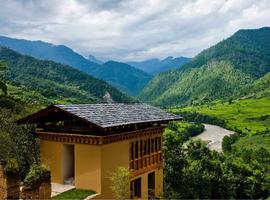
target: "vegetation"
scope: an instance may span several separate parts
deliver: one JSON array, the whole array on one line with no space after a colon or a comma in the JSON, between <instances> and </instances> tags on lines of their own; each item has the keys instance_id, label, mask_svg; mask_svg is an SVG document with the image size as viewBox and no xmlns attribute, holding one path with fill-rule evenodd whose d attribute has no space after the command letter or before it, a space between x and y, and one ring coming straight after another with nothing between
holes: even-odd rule
<instances>
[{"instance_id":1,"label":"vegetation","mask_svg":"<svg viewBox=\"0 0 270 200\"><path fill-rule=\"evenodd\" d=\"M224 154L209 150L204 143L198 140L188 140L177 132L170 130L164 136L164 160L165 198L172 199L252 199L267 198L270 194L270 179L269 168L270 164L269 153L264 149L260 149L256 151L252 151L243 149L232 153Z\"/></svg>"},{"instance_id":2,"label":"vegetation","mask_svg":"<svg viewBox=\"0 0 270 200\"><path fill-rule=\"evenodd\" d=\"M194 137L198 135L204 131L204 125L200 123L196 123L182 122L172 122L168 125L168 129L165 129L165 133L163 134L170 134L171 131L176 132L177 132L178 135L187 140L192 137Z\"/></svg>"},{"instance_id":3,"label":"vegetation","mask_svg":"<svg viewBox=\"0 0 270 200\"><path fill-rule=\"evenodd\" d=\"M72 189L70 190L69 190L53 197L51 198L54 200L61 200L61 199L65 200L69 199L74 200L82 200L89 196L93 194L95 194L95 192L90 190L76 189Z\"/></svg>"},{"instance_id":4,"label":"vegetation","mask_svg":"<svg viewBox=\"0 0 270 200\"><path fill-rule=\"evenodd\" d=\"M198 104L208 102L215 100L228 100L232 98L248 95L251 91L249 89L254 82L265 75L270 71L270 49L269 45L270 33L270 28L263 28L255 30L243 30L239 31L229 38L208 49L203 51L188 63L180 68L160 74L153 79L144 89L139 96L141 100L165 107L179 105ZM262 87L268 87L265 82L261 82L264 86Z\"/></svg>"},{"instance_id":5,"label":"vegetation","mask_svg":"<svg viewBox=\"0 0 270 200\"><path fill-rule=\"evenodd\" d=\"M28 187L33 188L39 187L43 180L50 178L50 173L48 169L44 166L43 165L33 164L30 168L28 173L25 178L23 182L24 182L24 186Z\"/></svg>"},{"instance_id":6,"label":"vegetation","mask_svg":"<svg viewBox=\"0 0 270 200\"><path fill-rule=\"evenodd\" d=\"M111 184L111 190L113 191L113 195L115 199L129 199L130 197L130 173L128 168L124 167L119 167L113 172L110 178Z\"/></svg>"},{"instance_id":7,"label":"vegetation","mask_svg":"<svg viewBox=\"0 0 270 200\"><path fill-rule=\"evenodd\" d=\"M31 165L35 163L39 163L39 142L38 138L35 138L33 132L33 127L29 126L20 126L13 122L20 116L17 114L10 111L12 110L0 109L0 160L4 160L8 162L17 163L13 166L18 166L19 171L22 179L25 177L29 170Z\"/></svg>"},{"instance_id":8,"label":"vegetation","mask_svg":"<svg viewBox=\"0 0 270 200\"><path fill-rule=\"evenodd\" d=\"M109 92L111 99L117 102L128 102L133 101L132 99L106 83L106 82L95 79L88 75L70 67L49 61L42 61L28 56L24 56L6 48L0 48L0 59L6 62L9 66L7 72L2 76L6 81L10 81L13 85L26 88L31 91L38 93L42 96L46 97L49 101L55 104L60 103L82 103L101 102L105 102L104 95Z\"/></svg>"},{"instance_id":9,"label":"vegetation","mask_svg":"<svg viewBox=\"0 0 270 200\"><path fill-rule=\"evenodd\" d=\"M169 110L175 113L184 113L188 120L195 120L201 122L214 124L229 128L238 132L244 132L250 134L250 135L259 133L263 133L270 128L270 98L263 98L259 99L246 99L223 102L220 101L198 106L192 106L180 108L178 107ZM208 118L203 116L211 116Z\"/></svg>"}]
</instances>

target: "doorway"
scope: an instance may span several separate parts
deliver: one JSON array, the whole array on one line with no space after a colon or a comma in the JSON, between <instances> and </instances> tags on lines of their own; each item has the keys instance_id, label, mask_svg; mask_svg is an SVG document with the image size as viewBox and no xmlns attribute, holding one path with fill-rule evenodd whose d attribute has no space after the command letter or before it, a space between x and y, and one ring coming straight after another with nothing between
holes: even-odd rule
<instances>
[{"instance_id":1,"label":"doorway","mask_svg":"<svg viewBox=\"0 0 270 200\"><path fill-rule=\"evenodd\" d=\"M64 184L73 185L74 185L75 166L74 145L70 144L69 144L64 144L63 147L63 180Z\"/></svg>"},{"instance_id":2,"label":"doorway","mask_svg":"<svg viewBox=\"0 0 270 200\"><path fill-rule=\"evenodd\" d=\"M155 172L152 172L148 174L148 199L154 199L155 197Z\"/></svg>"}]
</instances>

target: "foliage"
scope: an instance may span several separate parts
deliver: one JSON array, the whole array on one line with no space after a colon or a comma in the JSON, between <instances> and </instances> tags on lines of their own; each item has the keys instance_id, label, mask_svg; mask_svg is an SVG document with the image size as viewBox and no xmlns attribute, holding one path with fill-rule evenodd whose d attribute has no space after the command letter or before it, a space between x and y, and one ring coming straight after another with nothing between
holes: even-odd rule
<instances>
[{"instance_id":1,"label":"foliage","mask_svg":"<svg viewBox=\"0 0 270 200\"><path fill-rule=\"evenodd\" d=\"M155 77L144 89L139 96L141 100L165 107L177 105L191 105L209 102L215 100L228 99L246 95L250 92L247 88L256 80L267 74L270 70L270 49L269 45L270 35L270 28L262 28L255 30L243 30L239 31L229 38L221 42L214 46L203 51L199 54L190 62L177 69L162 73Z\"/></svg>"},{"instance_id":2,"label":"foliage","mask_svg":"<svg viewBox=\"0 0 270 200\"><path fill-rule=\"evenodd\" d=\"M198 135L204 131L204 125L199 123L180 122L179 122L170 122L168 126L168 128L165 132L165 135L167 130L168 132L168 129L178 133L179 134L185 139L189 139L190 138Z\"/></svg>"},{"instance_id":3,"label":"foliage","mask_svg":"<svg viewBox=\"0 0 270 200\"><path fill-rule=\"evenodd\" d=\"M39 141L33 134L33 127L29 126L24 126L18 125L13 121L19 117L10 111L11 110L0 109L0 160L4 160L8 162L11 161L15 161L18 165L18 167L21 177L24 178L33 163L39 163Z\"/></svg>"},{"instance_id":4,"label":"foliage","mask_svg":"<svg viewBox=\"0 0 270 200\"><path fill-rule=\"evenodd\" d=\"M129 199L130 197L130 173L128 168L124 167L118 167L112 174L110 178L111 184L111 189L113 192L114 198L117 199Z\"/></svg>"},{"instance_id":5,"label":"foliage","mask_svg":"<svg viewBox=\"0 0 270 200\"><path fill-rule=\"evenodd\" d=\"M236 149L240 151L240 150L245 148L246 149L259 150L257 149L263 148L267 149L270 153L270 133L269 130L267 134L252 135L250 136L241 137L233 144L232 145L232 149Z\"/></svg>"},{"instance_id":6,"label":"foliage","mask_svg":"<svg viewBox=\"0 0 270 200\"><path fill-rule=\"evenodd\" d=\"M164 172L165 190L166 198L183 199L240 199L263 198L267 198L270 194L269 153L265 150L261 150L247 153L242 151L238 151L233 154L224 154L209 150L206 145L198 140L192 140L188 141L179 135L178 133L171 130L170 134L166 134L164 138ZM249 157L246 155L252 155Z\"/></svg>"},{"instance_id":7,"label":"foliage","mask_svg":"<svg viewBox=\"0 0 270 200\"><path fill-rule=\"evenodd\" d=\"M231 152L232 150L232 145L240 138L240 134L236 133L234 134L224 136L223 140L222 141L222 148L223 152Z\"/></svg>"},{"instance_id":8,"label":"foliage","mask_svg":"<svg viewBox=\"0 0 270 200\"><path fill-rule=\"evenodd\" d=\"M69 199L74 200L82 200L89 196L93 194L95 194L95 192L90 190L76 189L75 188L70 190L69 190L53 197L51 198L54 200L61 200L61 199L65 200Z\"/></svg>"},{"instance_id":9,"label":"foliage","mask_svg":"<svg viewBox=\"0 0 270 200\"><path fill-rule=\"evenodd\" d=\"M42 182L42 181L47 179L51 176L50 175L49 171L45 166L37 164L32 164L29 170L29 171L26 176L23 182L26 187L34 188L38 188Z\"/></svg>"},{"instance_id":10,"label":"foliage","mask_svg":"<svg viewBox=\"0 0 270 200\"><path fill-rule=\"evenodd\" d=\"M80 103L103 102L105 101L103 97L108 92L114 101L119 102L129 102L134 100L109 85L105 82L92 77L71 67L50 61L42 61L28 56L24 56L6 48L0 48L0 59L5 61L9 65L8 71L4 74L4 78L14 84L20 85L32 91L36 92L50 100L54 103Z\"/></svg>"}]
</instances>

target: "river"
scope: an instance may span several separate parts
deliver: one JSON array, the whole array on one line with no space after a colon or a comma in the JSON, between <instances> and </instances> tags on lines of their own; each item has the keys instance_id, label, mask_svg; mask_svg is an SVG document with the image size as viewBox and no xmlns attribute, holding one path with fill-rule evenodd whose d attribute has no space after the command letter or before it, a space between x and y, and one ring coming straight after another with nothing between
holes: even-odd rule
<instances>
[{"instance_id":1,"label":"river","mask_svg":"<svg viewBox=\"0 0 270 200\"><path fill-rule=\"evenodd\" d=\"M212 150L217 150L215 151L221 152L222 150L222 140L224 136L233 134L234 132L223 128L219 126L207 124L204 124L205 128L204 132L197 136L196 137L201 139L202 140L207 142L208 143L208 147Z\"/></svg>"}]
</instances>

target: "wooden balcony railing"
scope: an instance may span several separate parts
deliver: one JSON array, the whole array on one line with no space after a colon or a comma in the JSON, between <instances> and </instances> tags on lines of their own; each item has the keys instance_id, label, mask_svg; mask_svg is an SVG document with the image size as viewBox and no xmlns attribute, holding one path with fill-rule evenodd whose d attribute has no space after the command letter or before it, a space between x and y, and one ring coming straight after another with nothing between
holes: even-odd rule
<instances>
[{"instance_id":1,"label":"wooden balcony railing","mask_svg":"<svg viewBox=\"0 0 270 200\"><path fill-rule=\"evenodd\" d=\"M133 170L139 170L143 168L149 167L149 166L158 164L162 163L162 152L160 151L153 153L149 155L142 156L142 157L132 160L130 160L130 169Z\"/></svg>"}]
</instances>

